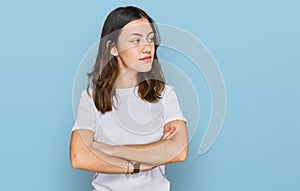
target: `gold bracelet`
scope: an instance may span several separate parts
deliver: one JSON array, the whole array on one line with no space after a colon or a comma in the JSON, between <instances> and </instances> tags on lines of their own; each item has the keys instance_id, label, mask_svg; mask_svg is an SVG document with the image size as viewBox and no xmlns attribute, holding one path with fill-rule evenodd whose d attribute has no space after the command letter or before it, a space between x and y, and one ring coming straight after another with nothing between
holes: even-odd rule
<instances>
[{"instance_id":1,"label":"gold bracelet","mask_svg":"<svg viewBox=\"0 0 300 191\"><path fill-rule=\"evenodd\" d=\"M130 165L129 164L131 164L133 168L133 170L134 172L134 163L132 161L128 161L128 170L128 174L133 174L133 172L131 172L130 171L129 167Z\"/></svg>"},{"instance_id":2,"label":"gold bracelet","mask_svg":"<svg viewBox=\"0 0 300 191\"><path fill-rule=\"evenodd\" d=\"M127 161L127 171L126 173L128 176L129 172L129 161Z\"/></svg>"}]
</instances>

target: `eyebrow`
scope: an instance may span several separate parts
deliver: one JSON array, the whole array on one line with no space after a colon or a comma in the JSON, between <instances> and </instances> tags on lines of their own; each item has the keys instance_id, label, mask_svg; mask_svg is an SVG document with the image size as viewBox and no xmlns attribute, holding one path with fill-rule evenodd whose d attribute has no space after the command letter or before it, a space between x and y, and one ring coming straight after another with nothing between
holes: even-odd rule
<instances>
[{"instance_id":1,"label":"eyebrow","mask_svg":"<svg viewBox=\"0 0 300 191\"><path fill-rule=\"evenodd\" d=\"M131 36L135 35L138 36L144 36L142 34L138 33L133 33L128 36ZM153 33L155 32L152 31L148 34L146 35L148 36Z\"/></svg>"}]
</instances>

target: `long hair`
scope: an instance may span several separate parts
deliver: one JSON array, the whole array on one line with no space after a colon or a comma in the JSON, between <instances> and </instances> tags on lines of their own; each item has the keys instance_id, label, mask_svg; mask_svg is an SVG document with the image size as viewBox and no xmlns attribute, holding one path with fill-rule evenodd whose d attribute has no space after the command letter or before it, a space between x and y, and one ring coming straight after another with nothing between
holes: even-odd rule
<instances>
[{"instance_id":1,"label":"long hair","mask_svg":"<svg viewBox=\"0 0 300 191\"><path fill-rule=\"evenodd\" d=\"M94 66L92 72L88 73L89 83L88 82L87 93L91 85L92 89L92 96L97 110L104 114L106 111L112 111L113 103L113 97L116 96L116 91L114 84L120 73L117 58L111 55L110 51L113 46L117 44L121 29L127 24L132 21L143 18L148 20L154 33L155 52L151 70L147 72L140 72L137 74L138 90L139 96L144 100L150 102L157 102L161 98L161 94L165 87L164 76L161 69L160 63L158 60L156 52L160 42L159 34L153 20L142 10L136 7L130 6L125 7L119 7L112 11L107 17L104 23L101 35L96 61Z\"/></svg>"}]
</instances>

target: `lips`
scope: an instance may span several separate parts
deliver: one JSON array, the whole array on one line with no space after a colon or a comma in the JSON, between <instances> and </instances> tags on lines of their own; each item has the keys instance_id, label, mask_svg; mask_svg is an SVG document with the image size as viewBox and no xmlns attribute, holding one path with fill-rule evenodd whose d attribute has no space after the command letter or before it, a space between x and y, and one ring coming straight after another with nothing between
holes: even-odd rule
<instances>
[{"instance_id":1,"label":"lips","mask_svg":"<svg viewBox=\"0 0 300 191\"><path fill-rule=\"evenodd\" d=\"M140 59L140 60L144 62L148 62L151 61L152 57L151 56L147 56Z\"/></svg>"}]
</instances>

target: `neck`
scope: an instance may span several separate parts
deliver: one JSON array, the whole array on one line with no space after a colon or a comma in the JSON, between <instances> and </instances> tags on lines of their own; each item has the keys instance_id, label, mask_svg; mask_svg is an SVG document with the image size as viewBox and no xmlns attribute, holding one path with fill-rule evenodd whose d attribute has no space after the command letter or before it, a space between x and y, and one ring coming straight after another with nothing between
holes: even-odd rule
<instances>
[{"instance_id":1,"label":"neck","mask_svg":"<svg viewBox=\"0 0 300 191\"><path fill-rule=\"evenodd\" d=\"M137 85L137 72L132 72L134 71L125 70L127 71L121 71L121 72L118 77L116 81L116 88L128 88L133 87Z\"/></svg>"}]
</instances>

